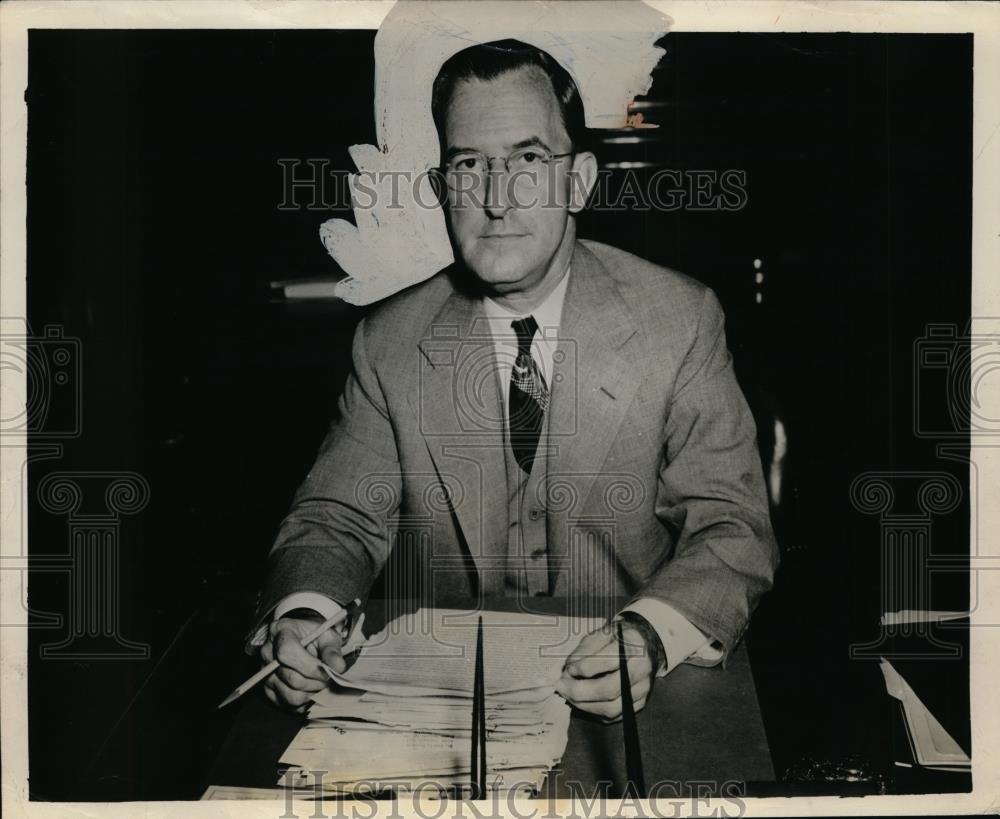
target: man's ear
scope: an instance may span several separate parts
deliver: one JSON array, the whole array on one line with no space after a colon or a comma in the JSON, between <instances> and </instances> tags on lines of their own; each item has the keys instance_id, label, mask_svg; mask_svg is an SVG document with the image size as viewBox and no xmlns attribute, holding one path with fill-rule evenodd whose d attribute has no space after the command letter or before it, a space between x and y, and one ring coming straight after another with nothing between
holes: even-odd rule
<instances>
[{"instance_id":1,"label":"man's ear","mask_svg":"<svg viewBox=\"0 0 1000 819\"><path fill-rule=\"evenodd\" d=\"M596 183L598 172L597 160L594 154L588 151L584 151L574 155L572 169L570 175L569 212L575 214L583 210Z\"/></svg>"}]
</instances>

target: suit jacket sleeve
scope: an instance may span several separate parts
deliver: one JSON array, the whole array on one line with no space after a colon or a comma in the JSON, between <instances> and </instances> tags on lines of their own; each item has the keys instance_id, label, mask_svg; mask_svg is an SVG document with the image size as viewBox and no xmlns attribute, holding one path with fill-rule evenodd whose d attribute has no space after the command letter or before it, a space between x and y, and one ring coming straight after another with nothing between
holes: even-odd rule
<instances>
[{"instance_id":1,"label":"suit jacket sleeve","mask_svg":"<svg viewBox=\"0 0 1000 819\"><path fill-rule=\"evenodd\" d=\"M695 339L679 369L662 439L664 450L657 491L656 515L676 535L673 556L663 561L637 597L655 596L670 604L728 653L741 637L758 598L771 587L778 560L752 415L736 380L724 333L724 314L713 292L705 291Z\"/></svg>"},{"instance_id":2,"label":"suit jacket sleeve","mask_svg":"<svg viewBox=\"0 0 1000 819\"><path fill-rule=\"evenodd\" d=\"M366 599L371 585L387 559L390 527L400 504L401 478L395 439L379 380L370 357L367 325L363 319L354 336L353 367L338 403L338 414L321 446L316 461L294 497L291 510L282 523L269 556L268 577L259 602L256 619L260 624L287 595L299 592L317 592L345 605L357 598Z\"/></svg>"}]
</instances>

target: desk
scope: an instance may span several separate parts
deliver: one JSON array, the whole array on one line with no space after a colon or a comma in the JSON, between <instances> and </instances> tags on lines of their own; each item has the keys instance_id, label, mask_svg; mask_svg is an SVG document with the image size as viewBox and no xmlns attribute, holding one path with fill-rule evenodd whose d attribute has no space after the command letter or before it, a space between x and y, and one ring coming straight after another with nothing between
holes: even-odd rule
<instances>
[{"instance_id":1,"label":"desk","mask_svg":"<svg viewBox=\"0 0 1000 819\"><path fill-rule=\"evenodd\" d=\"M652 791L656 783L663 782L663 795L733 794L731 782L770 781L774 776L746 649L743 645L731 657L725 669L683 665L656 682L646 708L637 715L647 787ZM246 695L209 777L210 784L273 788L277 780L277 761L303 723L303 718L272 707L258 691ZM574 711L566 750L559 770L550 775L548 785L558 797L580 792L590 797L602 783L608 783L609 795L620 795L624 784L624 759L621 723L607 725ZM536 611L557 612L561 601L537 597L531 601ZM508 608L507 601L489 601L491 608Z\"/></svg>"}]
</instances>

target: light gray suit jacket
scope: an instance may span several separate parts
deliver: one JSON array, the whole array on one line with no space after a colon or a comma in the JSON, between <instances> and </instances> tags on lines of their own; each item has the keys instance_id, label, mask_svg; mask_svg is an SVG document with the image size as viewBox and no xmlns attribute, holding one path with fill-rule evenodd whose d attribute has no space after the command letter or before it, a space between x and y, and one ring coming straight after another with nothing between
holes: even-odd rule
<instances>
[{"instance_id":1,"label":"light gray suit jacket","mask_svg":"<svg viewBox=\"0 0 1000 819\"><path fill-rule=\"evenodd\" d=\"M606 245L582 241L575 246L552 377L547 440L547 475L541 497L553 595L570 598L609 588L620 598L654 597L667 602L728 651L739 641L758 598L770 588L778 560L751 414L737 383L723 333L724 315L712 291L692 279ZM508 509L502 435L504 411L494 370L495 352L479 298L463 292L446 271L378 305L359 325L353 343L353 366L331 428L271 550L269 576L258 605L259 622L288 594L313 590L343 603L366 598L392 552L397 569L390 593L399 593L400 571L422 575L415 592L429 603L466 596L471 604L504 591L502 566L507 554Z\"/></svg>"}]
</instances>

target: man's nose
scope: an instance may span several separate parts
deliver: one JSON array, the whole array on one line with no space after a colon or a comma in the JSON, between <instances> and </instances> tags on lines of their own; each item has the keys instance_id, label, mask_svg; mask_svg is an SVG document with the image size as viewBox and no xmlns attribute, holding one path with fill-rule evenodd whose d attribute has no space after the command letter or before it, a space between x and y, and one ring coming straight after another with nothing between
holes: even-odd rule
<instances>
[{"instance_id":1,"label":"man's nose","mask_svg":"<svg viewBox=\"0 0 1000 819\"><path fill-rule=\"evenodd\" d=\"M485 185L486 185L484 206L487 213L491 218L502 218L511 207L508 185L509 176L503 167L491 167L486 175Z\"/></svg>"}]
</instances>

